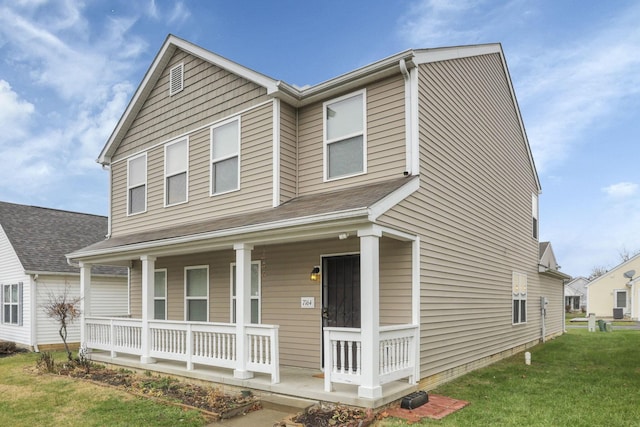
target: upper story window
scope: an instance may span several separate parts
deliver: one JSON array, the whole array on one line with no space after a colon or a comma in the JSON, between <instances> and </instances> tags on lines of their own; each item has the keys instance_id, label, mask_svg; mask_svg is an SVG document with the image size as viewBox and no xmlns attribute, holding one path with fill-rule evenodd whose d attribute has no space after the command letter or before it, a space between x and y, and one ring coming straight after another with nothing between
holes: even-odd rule
<instances>
[{"instance_id":1,"label":"upper story window","mask_svg":"<svg viewBox=\"0 0 640 427\"><path fill-rule=\"evenodd\" d=\"M538 239L539 232L538 213L538 199L537 195L533 194L532 195L532 236L534 239Z\"/></svg>"},{"instance_id":2,"label":"upper story window","mask_svg":"<svg viewBox=\"0 0 640 427\"><path fill-rule=\"evenodd\" d=\"M182 140L165 145L165 206L168 206L185 202L187 201L188 187L188 139L182 139Z\"/></svg>"},{"instance_id":3,"label":"upper story window","mask_svg":"<svg viewBox=\"0 0 640 427\"><path fill-rule=\"evenodd\" d=\"M183 90L184 88L184 64L180 63L170 69L169 84L169 95L173 95Z\"/></svg>"},{"instance_id":4,"label":"upper story window","mask_svg":"<svg viewBox=\"0 0 640 427\"><path fill-rule=\"evenodd\" d=\"M146 198L147 176L147 157L146 153L145 153L129 159L127 163L127 179L128 199L127 203L129 215L145 212L146 210Z\"/></svg>"},{"instance_id":5,"label":"upper story window","mask_svg":"<svg viewBox=\"0 0 640 427\"><path fill-rule=\"evenodd\" d=\"M324 135L324 181L366 173L366 94L365 89L354 93L323 103Z\"/></svg>"},{"instance_id":6,"label":"upper story window","mask_svg":"<svg viewBox=\"0 0 640 427\"><path fill-rule=\"evenodd\" d=\"M512 277L512 303L513 317L512 324L519 324L526 323L527 315L527 275L521 273L513 272Z\"/></svg>"},{"instance_id":7,"label":"upper story window","mask_svg":"<svg viewBox=\"0 0 640 427\"><path fill-rule=\"evenodd\" d=\"M238 190L240 181L239 173L240 167L240 118L238 117L224 122L211 128L211 194L215 195Z\"/></svg>"}]
</instances>

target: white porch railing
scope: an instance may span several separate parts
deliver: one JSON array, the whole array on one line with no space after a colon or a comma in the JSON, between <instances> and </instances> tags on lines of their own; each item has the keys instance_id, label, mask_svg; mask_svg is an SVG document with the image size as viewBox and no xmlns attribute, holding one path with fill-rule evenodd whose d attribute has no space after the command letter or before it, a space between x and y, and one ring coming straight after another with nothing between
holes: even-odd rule
<instances>
[{"instance_id":1,"label":"white porch railing","mask_svg":"<svg viewBox=\"0 0 640 427\"><path fill-rule=\"evenodd\" d=\"M332 383L342 383L360 385L362 381L361 363L362 359L361 348L361 332L359 328L344 328L324 327L324 339L325 391L332 391ZM416 325L394 325L380 328L379 351L379 363L378 376L380 385L403 378L408 378L410 383L415 383L416 353L416 348L418 328Z\"/></svg>"},{"instance_id":2,"label":"white porch railing","mask_svg":"<svg viewBox=\"0 0 640 427\"><path fill-rule=\"evenodd\" d=\"M247 349L245 365L248 371L271 374L272 383L279 382L278 325L246 325L244 337L237 337L236 324L195 322L149 321L149 355L143 355L142 336L143 321L139 319L105 318L85 318L85 344L88 348L110 351L113 358L118 352L154 358L181 361L185 362L190 371L195 363L211 366L234 369L238 367L237 348L239 340L243 340Z\"/></svg>"}]
</instances>

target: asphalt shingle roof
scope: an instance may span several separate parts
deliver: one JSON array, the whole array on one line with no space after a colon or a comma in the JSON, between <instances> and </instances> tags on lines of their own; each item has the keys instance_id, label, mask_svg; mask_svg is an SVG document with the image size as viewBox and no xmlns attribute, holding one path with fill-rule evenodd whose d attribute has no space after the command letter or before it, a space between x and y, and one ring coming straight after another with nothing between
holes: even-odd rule
<instances>
[{"instance_id":1,"label":"asphalt shingle roof","mask_svg":"<svg viewBox=\"0 0 640 427\"><path fill-rule=\"evenodd\" d=\"M78 273L79 269L68 264L65 255L79 249L105 239L108 227L106 217L88 214L45 208L4 202L0 202L0 224L14 249L25 271L64 273ZM118 267L96 266L93 269L94 274L126 274L126 269Z\"/></svg>"}]
</instances>

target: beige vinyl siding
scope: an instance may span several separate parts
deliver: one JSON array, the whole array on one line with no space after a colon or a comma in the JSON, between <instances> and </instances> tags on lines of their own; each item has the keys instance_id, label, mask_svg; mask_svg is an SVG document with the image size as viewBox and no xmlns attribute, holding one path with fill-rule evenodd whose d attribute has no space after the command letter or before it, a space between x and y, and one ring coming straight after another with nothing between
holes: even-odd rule
<instances>
[{"instance_id":1,"label":"beige vinyl siding","mask_svg":"<svg viewBox=\"0 0 640 427\"><path fill-rule=\"evenodd\" d=\"M290 105L281 102L280 107L280 201L284 202L295 197L297 192L297 187L296 183L297 175L297 146L296 142L297 138L297 111Z\"/></svg>"},{"instance_id":2,"label":"beige vinyl siding","mask_svg":"<svg viewBox=\"0 0 640 427\"><path fill-rule=\"evenodd\" d=\"M272 206L272 183L273 179L272 156L273 109L271 103L267 103L242 113L241 117L240 190L224 194L210 196L210 128L201 129L189 135L188 202L168 207L164 207L164 144L147 150L147 212L127 217L127 170L126 161L117 162L112 167L112 232L114 236L162 228L255 210L264 209Z\"/></svg>"},{"instance_id":3,"label":"beige vinyl siding","mask_svg":"<svg viewBox=\"0 0 640 427\"><path fill-rule=\"evenodd\" d=\"M381 218L382 223L409 229L421 235L421 378L427 377L495 354L520 344L525 344L539 337L541 324L539 307L540 285L537 272L538 242L531 237L531 194L537 191L535 178L499 54L490 55L426 64L419 67L420 162L421 189ZM512 306L511 281L513 271L527 274L528 284L528 317L526 325L511 326Z\"/></svg>"},{"instance_id":4,"label":"beige vinyl siding","mask_svg":"<svg viewBox=\"0 0 640 427\"><path fill-rule=\"evenodd\" d=\"M299 161L299 195L321 192L344 187L385 180L395 177L401 177L406 168L405 157L405 110L404 81L401 74L381 80L366 87L367 111L367 174L327 182L323 182L323 121L322 102L303 107L298 111L299 133L298 139Z\"/></svg>"},{"instance_id":5,"label":"beige vinyl siding","mask_svg":"<svg viewBox=\"0 0 640 427\"><path fill-rule=\"evenodd\" d=\"M141 108L114 155L113 162L128 156L159 142L165 141L199 127L204 126L267 100L266 89L205 61L177 49ZM182 62L184 63L184 90L172 96L169 95L169 69Z\"/></svg>"},{"instance_id":6,"label":"beige vinyl siding","mask_svg":"<svg viewBox=\"0 0 640 427\"><path fill-rule=\"evenodd\" d=\"M310 270L316 265L321 265L321 256L350 253L359 253L359 238L341 240L335 239L267 246L256 246L252 252L252 260L261 262L261 323L279 325L280 361L283 365L319 369L321 365L322 325L321 311L322 305L322 283L309 280ZM167 304L169 320L184 321L184 270L185 266L208 265L210 284L209 297L210 321L230 323L230 265L235 262L235 251L228 250L174 257L160 258L156 261L156 269L167 268L168 294ZM385 260L381 264L380 286L381 290L381 324L409 323L411 319L411 245L383 237L380 242L380 251ZM132 316L139 318L141 314L140 283L140 262L135 262L132 278ZM305 309L300 307L301 297L315 297L315 309Z\"/></svg>"}]
</instances>

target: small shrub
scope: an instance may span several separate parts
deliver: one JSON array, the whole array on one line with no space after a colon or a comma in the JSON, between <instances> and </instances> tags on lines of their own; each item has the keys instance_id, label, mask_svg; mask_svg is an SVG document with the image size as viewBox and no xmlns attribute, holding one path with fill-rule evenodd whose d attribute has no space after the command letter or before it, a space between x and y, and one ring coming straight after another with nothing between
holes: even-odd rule
<instances>
[{"instance_id":1,"label":"small shrub","mask_svg":"<svg viewBox=\"0 0 640 427\"><path fill-rule=\"evenodd\" d=\"M40 372L53 373L55 370L55 362L52 352L41 352L39 357L36 362L36 367Z\"/></svg>"},{"instance_id":2,"label":"small shrub","mask_svg":"<svg viewBox=\"0 0 640 427\"><path fill-rule=\"evenodd\" d=\"M78 351L78 357L75 359L77 368L81 369L88 375L93 365L91 360L89 356L89 353L86 347L81 347Z\"/></svg>"},{"instance_id":3,"label":"small shrub","mask_svg":"<svg viewBox=\"0 0 640 427\"><path fill-rule=\"evenodd\" d=\"M14 353L17 352L17 347L15 343L15 342L4 341L0 341L0 354L3 355L9 355Z\"/></svg>"}]
</instances>

